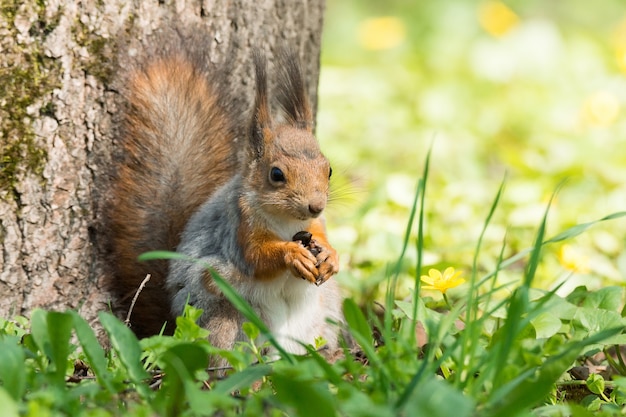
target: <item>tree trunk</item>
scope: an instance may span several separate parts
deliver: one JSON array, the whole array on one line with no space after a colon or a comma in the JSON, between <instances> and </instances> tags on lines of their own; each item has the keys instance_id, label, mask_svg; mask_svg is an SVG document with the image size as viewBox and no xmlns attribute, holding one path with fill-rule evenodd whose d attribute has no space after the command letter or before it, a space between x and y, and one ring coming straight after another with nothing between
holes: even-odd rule
<instances>
[{"instance_id":1,"label":"tree trunk","mask_svg":"<svg viewBox=\"0 0 626 417\"><path fill-rule=\"evenodd\" d=\"M104 0L37 1L0 0L0 241L3 247L0 262L0 316L26 315L34 308L58 309L75 308L92 321L98 311L107 309L111 297L106 287L102 211L107 192L122 100L116 89L117 75L130 58L147 45L151 34L176 22L206 30L206 47L212 62L218 63L227 58L235 63L232 75L247 103L252 103L252 71L250 48L257 47L275 50L285 46L300 51L312 101L316 102L323 1L252 0L148 1Z\"/></svg>"}]
</instances>

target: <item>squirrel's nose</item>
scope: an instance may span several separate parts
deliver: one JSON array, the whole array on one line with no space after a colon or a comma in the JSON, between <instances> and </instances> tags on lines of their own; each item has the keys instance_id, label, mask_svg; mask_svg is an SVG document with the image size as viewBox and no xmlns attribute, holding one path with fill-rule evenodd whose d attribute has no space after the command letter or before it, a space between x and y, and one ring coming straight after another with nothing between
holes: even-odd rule
<instances>
[{"instance_id":1,"label":"squirrel's nose","mask_svg":"<svg viewBox=\"0 0 626 417\"><path fill-rule=\"evenodd\" d=\"M323 210L325 206L324 203L320 202L313 202L315 203L310 203L308 207L310 213L315 216L319 215Z\"/></svg>"}]
</instances>

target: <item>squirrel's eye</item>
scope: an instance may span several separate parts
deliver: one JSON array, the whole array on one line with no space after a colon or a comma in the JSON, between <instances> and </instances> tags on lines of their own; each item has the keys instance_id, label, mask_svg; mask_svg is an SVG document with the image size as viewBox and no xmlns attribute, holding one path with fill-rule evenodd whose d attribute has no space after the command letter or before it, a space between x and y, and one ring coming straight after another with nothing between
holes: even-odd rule
<instances>
[{"instance_id":1,"label":"squirrel's eye","mask_svg":"<svg viewBox=\"0 0 626 417\"><path fill-rule=\"evenodd\" d=\"M330 167L329 170L329 180L331 178L332 174L333 170L332 172L332 167Z\"/></svg>"},{"instance_id":2,"label":"squirrel's eye","mask_svg":"<svg viewBox=\"0 0 626 417\"><path fill-rule=\"evenodd\" d=\"M270 180L273 182L278 183L285 182L285 177L283 172L280 168L276 167L272 167L270 171Z\"/></svg>"}]
</instances>

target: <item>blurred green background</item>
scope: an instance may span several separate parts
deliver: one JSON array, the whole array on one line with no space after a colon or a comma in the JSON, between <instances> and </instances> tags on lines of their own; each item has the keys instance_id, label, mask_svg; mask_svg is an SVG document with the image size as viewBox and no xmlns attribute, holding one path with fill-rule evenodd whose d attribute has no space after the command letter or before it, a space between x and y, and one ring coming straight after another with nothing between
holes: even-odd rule
<instances>
[{"instance_id":1,"label":"blurred green background","mask_svg":"<svg viewBox=\"0 0 626 417\"><path fill-rule=\"evenodd\" d=\"M328 0L323 47L319 97L318 134L324 150L333 163L335 199L327 211L332 241L341 253L343 269L339 279L353 294L374 295L385 277L387 265L399 256L417 181L422 172L427 151L433 148L426 200L426 245L425 268L450 266L470 272L479 233L501 182L506 177L505 192L488 233L478 262L481 272L491 271L506 237L505 258L529 246L552 193L564 181L549 213L548 237L574 225L626 209L626 5L621 1L478 1L456 0L418 1ZM626 276L626 219L595 225L589 232L572 240L548 247L537 278L540 285L548 289L565 280L564 293L581 284L594 288L604 285L623 284ZM413 284L415 251L411 251L405 266L405 293ZM523 263L502 274L501 280L519 280Z\"/></svg>"}]
</instances>

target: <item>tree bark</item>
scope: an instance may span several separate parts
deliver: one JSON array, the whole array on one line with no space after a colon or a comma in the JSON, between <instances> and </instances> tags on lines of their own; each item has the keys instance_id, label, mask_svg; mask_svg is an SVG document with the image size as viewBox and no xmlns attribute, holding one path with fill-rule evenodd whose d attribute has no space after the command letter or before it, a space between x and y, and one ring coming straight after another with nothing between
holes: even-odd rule
<instances>
[{"instance_id":1,"label":"tree bark","mask_svg":"<svg viewBox=\"0 0 626 417\"><path fill-rule=\"evenodd\" d=\"M206 47L212 62L218 63L227 58L233 63L232 79L247 103L252 104L252 70L250 49L254 47L272 50L288 47L299 51L315 109L319 65L319 53L324 0L253 0L147 1L105 0L36 1L0 0L0 240L2 247L0 262L0 316L27 315L32 308L76 309L89 320L95 319L97 311L107 310L111 296L106 287L106 263L104 255L102 212L108 188L121 108L124 104L116 86L119 74L130 59L147 47L152 34L173 24L190 25L206 32Z\"/></svg>"}]
</instances>

